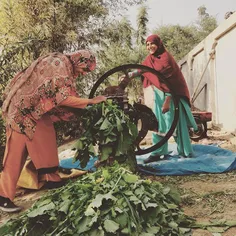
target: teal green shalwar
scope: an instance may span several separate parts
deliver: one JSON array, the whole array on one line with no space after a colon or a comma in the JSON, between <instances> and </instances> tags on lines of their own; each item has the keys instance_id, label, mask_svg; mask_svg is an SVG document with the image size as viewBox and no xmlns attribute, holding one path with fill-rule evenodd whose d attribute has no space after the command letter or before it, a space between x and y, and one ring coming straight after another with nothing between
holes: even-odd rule
<instances>
[{"instance_id":1,"label":"teal green shalwar","mask_svg":"<svg viewBox=\"0 0 236 236\"><path fill-rule=\"evenodd\" d=\"M179 155L186 157L193 156L193 151L189 134L189 128L191 127L195 130L197 130L197 125L191 112L190 107L188 103L184 98L180 98L179 107L179 119L173 136L177 145L177 150ZM172 101L170 105L170 110L164 114L162 112L162 106L165 100L166 96L171 96L170 94L162 92L162 91L154 87L154 104L153 111L159 123L159 128L158 133L153 133L152 138L153 144L158 143L165 135L169 130L173 121L174 117L174 105ZM152 152L152 155L164 155L168 154L168 142L167 142L158 149Z\"/></svg>"}]
</instances>

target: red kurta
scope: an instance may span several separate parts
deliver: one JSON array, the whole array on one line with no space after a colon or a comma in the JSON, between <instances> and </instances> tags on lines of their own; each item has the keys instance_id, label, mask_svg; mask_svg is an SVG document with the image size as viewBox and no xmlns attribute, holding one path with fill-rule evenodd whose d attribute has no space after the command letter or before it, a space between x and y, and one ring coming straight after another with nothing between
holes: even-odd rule
<instances>
[{"instance_id":1,"label":"red kurta","mask_svg":"<svg viewBox=\"0 0 236 236\"><path fill-rule=\"evenodd\" d=\"M4 117L6 121L7 133L6 131L7 139L2 172L0 182L0 196L13 200L15 195L16 187L21 171L28 155L31 158L36 169L42 169L41 173L45 173L45 180L50 181L57 182L61 180L57 170L59 164L56 140L56 136L53 124L53 118L68 120L73 114L61 106L69 106L83 108L88 104L89 100L77 97L76 89L76 78L80 72L79 69L94 70L96 63L94 56L89 51L81 50L74 53L66 55L59 53L51 53L36 60L26 69L17 74L10 82L7 87L4 94L4 102L2 108Z\"/></svg>"},{"instance_id":2,"label":"red kurta","mask_svg":"<svg viewBox=\"0 0 236 236\"><path fill-rule=\"evenodd\" d=\"M188 102L190 101L190 97L188 88L186 82L182 73L178 65L170 53L166 51L160 39L157 35L152 35L148 37L146 41L148 41L154 43L158 46L158 51L154 54L149 54L145 59L142 64L146 66L150 67L161 73L168 82L169 86L170 84L170 88L175 94L176 95L181 96L187 98ZM154 74L150 73L143 73L144 77L143 86L146 87L152 84L156 87L165 92L170 92L170 91L166 85L166 84L160 82Z\"/></svg>"},{"instance_id":3,"label":"red kurta","mask_svg":"<svg viewBox=\"0 0 236 236\"><path fill-rule=\"evenodd\" d=\"M13 200L15 195L17 183L22 169L28 155L30 157L36 169L57 168L59 164L55 130L54 129L53 123L49 115L44 114L39 121L37 121L35 133L33 139L31 140L25 135L17 132L12 129L8 127L6 134L7 136L6 148L3 162L4 168L1 174L0 183L0 196L2 196ZM87 106L89 99L79 98L70 96L62 102L60 106L64 106L78 108L83 108ZM47 181L52 181L54 182L61 181L60 177L57 172L52 173L44 174L44 176L39 176L39 179L44 179Z\"/></svg>"}]
</instances>

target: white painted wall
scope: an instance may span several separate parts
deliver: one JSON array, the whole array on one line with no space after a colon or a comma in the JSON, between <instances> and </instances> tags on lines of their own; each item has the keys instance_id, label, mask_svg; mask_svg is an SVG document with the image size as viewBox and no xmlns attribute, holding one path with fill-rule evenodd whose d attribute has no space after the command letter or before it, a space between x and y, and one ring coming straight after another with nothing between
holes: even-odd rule
<instances>
[{"instance_id":1,"label":"white painted wall","mask_svg":"<svg viewBox=\"0 0 236 236\"><path fill-rule=\"evenodd\" d=\"M216 59L216 81L217 105L218 115L217 120L220 125L221 123L223 127L228 130L236 130L236 29L228 34L219 41L219 47L217 51ZM234 39L233 46L231 40Z\"/></svg>"},{"instance_id":2,"label":"white painted wall","mask_svg":"<svg viewBox=\"0 0 236 236\"><path fill-rule=\"evenodd\" d=\"M236 12L220 25L207 37L200 43L181 60L179 64L189 86L190 94L193 95L195 91L197 93L196 89L199 84L198 92L206 83L206 85L193 104L198 108L204 111L208 111L212 112L214 124L228 131L235 132L236 130ZM211 49L215 43L216 44L215 51ZM212 59L209 59L212 52L214 52Z\"/></svg>"}]
</instances>

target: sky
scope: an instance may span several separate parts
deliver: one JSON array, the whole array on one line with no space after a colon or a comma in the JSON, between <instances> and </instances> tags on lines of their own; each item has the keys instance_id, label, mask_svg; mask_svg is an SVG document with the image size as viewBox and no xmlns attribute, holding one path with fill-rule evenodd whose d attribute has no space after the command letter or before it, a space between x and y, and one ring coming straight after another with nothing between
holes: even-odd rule
<instances>
[{"instance_id":1,"label":"sky","mask_svg":"<svg viewBox=\"0 0 236 236\"><path fill-rule=\"evenodd\" d=\"M185 26L195 22L198 17L198 13L197 8L204 5L206 8L206 12L210 15L216 17L217 21L219 24L224 20L224 16L226 12L231 11L236 11L236 0L146 0L145 4L148 8L148 14L149 20L148 27L150 31L162 25L166 25L170 24L173 25L178 24L182 26ZM131 22L136 29L136 24L137 10L140 6L138 7L130 7L127 14L125 14Z\"/></svg>"}]
</instances>

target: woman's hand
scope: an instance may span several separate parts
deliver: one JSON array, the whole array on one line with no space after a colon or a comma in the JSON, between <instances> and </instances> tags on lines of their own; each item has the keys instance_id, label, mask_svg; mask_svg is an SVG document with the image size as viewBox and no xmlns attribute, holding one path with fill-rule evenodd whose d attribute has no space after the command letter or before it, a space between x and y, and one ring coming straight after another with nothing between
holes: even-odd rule
<instances>
[{"instance_id":1,"label":"woman's hand","mask_svg":"<svg viewBox=\"0 0 236 236\"><path fill-rule=\"evenodd\" d=\"M170 110L170 106L171 98L170 96L167 96L163 104L162 109L162 113L164 114Z\"/></svg>"},{"instance_id":2,"label":"woman's hand","mask_svg":"<svg viewBox=\"0 0 236 236\"><path fill-rule=\"evenodd\" d=\"M90 100L92 100L92 104L97 104L105 101L108 99L104 96L100 95L100 96L95 97Z\"/></svg>"},{"instance_id":3,"label":"woman's hand","mask_svg":"<svg viewBox=\"0 0 236 236\"><path fill-rule=\"evenodd\" d=\"M125 76L127 75L123 75L119 77L118 80L120 82L121 82L128 77Z\"/></svg>"}]
</instances>

